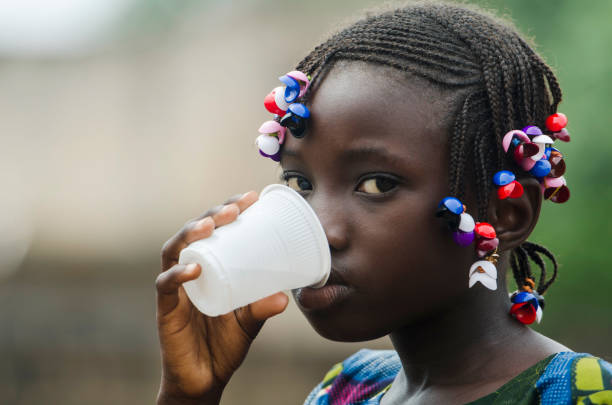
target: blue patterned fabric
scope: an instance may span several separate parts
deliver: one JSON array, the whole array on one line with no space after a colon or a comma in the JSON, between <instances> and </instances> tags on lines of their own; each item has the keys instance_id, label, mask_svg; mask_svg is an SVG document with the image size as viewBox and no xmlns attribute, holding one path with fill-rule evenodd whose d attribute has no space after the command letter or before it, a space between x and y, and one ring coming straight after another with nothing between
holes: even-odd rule
<instances>
[{"instance_id":1,"label":"blue patterned fabric","mask_svg":"<svg viewBox=\"0 0 612 405\"><path fill-rule=\"evenodd\" d=\"M392 350L379 351L363 349L341 362L333 366L323 379L323 381L315 387L305 401L305 405L324 405L353 404L368 405L379 404L383 393L389 388L391 383L401 368L401 364L397 353Z\"/></svg>"},{"instance_id":2,"label":"blue patterned fabric","mask_svg":"<svg viewBox=\"0 0 612 405\"><path fill-rule=\"evenodd\" d=\"M544 373L536 383L536 387L541 396L540 405L587 404L612 405L612 365L596 357L583 353L566 352L557 354L546 369Z\"/></svg>"},{"instance_id":3,"label":"blue patterned fabric","mask_svg":"<svg viewBox=\"0 0 612 405\"><path fill-rule=\"evenodd\" d=\"M471 403L473 405L493 404L550 405L576 404L581 405L612 405L612 365L598 358L585 353L563 352L548 357L526 370L494 392ZM397 353L391 350L379 351L363 349L336 365L327 373L322 382L315 387L306 399L304 405L377 405L402 367Z\"/></svg>"},{"instance_id":4,"label":"blue patterned fabric","mask_svg":"<svg viewBox=\"0 0 612 405\"><path fill-rule=\"evenodd\" d=\"M585 356L587 354L580 354L569 352L560 353L551 361L543 374L536 383L536 387L541 396L541 405L571 404L571 391L572 387L571 368L572 363L578 358Z\"/></svg>"}]
</instances>

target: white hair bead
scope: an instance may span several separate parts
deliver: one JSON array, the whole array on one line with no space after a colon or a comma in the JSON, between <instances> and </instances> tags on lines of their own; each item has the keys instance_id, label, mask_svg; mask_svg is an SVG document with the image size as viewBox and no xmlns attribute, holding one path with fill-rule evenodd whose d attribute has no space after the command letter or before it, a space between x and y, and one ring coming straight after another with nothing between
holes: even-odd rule
<instances>
[{"instance_id":1,"label":"white hair bead","mask_svg":"<svg viewBox=\"0 0 612 405\"><path fill-rule=\"evenodd\" d=\"M278 138L263 134L256 138L256 143L261 151L268 155L274 155L280 150L280 146Z\"/></svg>"}]
</instances>

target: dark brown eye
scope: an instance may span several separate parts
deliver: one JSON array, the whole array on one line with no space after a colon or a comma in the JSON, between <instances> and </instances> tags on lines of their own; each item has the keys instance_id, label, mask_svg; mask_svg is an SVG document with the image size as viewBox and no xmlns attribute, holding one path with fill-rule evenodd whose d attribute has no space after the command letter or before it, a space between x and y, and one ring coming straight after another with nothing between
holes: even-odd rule
<instances>
[{"instance_id":1,"label":"dark brown eye","mask_svg":"<svg viewBox=\"0 0 612 405\"><path fill-rule=\"evenodd\" d=\"M356 190L367 194L381 194L390 191L396 187L398 183L397 181L388 177L378 176L363 180Z\"/></svg>"},{"instance_id":2,"label":"dark brown eye","mask_svg":"<svg viewBox=\"0 0 612 405\"><path fill-rule=\"evenodd\" d=\"M285 177L285 181L287 186L297 191L303 191L312 190L312 185L307 179L302 176L293 175Z\"/></svg>"}]
</instances>

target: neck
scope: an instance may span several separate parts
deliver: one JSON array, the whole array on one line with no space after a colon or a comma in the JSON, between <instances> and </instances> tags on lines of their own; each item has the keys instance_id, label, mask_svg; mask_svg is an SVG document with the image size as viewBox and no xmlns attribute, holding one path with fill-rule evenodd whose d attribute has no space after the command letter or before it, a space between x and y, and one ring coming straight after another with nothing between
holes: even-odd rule
<instances>
[{"instance_id":1,"label":"neck","mask_svg":"<svg viewBox=\"0 0 612 405\"><path fill-rule=\"evenodd\" d=\"M470 384L478 381L502 379L522 361L516 354L532 334L532 330L509 316L510 303L503 280L499 278L497 291L491 291L478 284L464 294L451 309L429 316L417 323L405 326L391 333L391 340L401 360L409 391L417 390L436 385L459 385Z\"/></svg>"}]
</instances>

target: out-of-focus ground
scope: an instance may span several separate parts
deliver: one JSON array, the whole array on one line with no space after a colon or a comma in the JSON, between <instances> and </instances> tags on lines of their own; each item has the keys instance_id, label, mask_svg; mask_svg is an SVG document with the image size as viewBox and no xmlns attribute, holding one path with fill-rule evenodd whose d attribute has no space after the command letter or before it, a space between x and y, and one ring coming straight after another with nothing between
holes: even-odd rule
<instances>
[{"instance_id":1,"label":"out-of-focus ground","mask_svg":"<svg viewBox=\"0 0 612 405\"><path fill-rule=\"evenodd\" d=\"M279 170L270 160L260 158L253 143L259 124L270 117L263 107L263 96L278 84L276 80L341 22L375 1L261 2L188 2L176 7L161 2L135 3L118 23L110 39L74 52L20 54L0 47L0 353L0 403L143 404L154 402L159 380L159 358L155 322L154 280L158 271L161 244L192 217L236 194L277 181ZM569 115L573 142L563 146L573 198L562 208L546 204L533 240L544 243L557 253L562 264L560 278L550 291L544 323L537 329L579 351L587 351L612 359L611 274L608 258L612 229L608 214L612 198L609 132L612 124L609 108L612 89L610 57L612 2L592 1L587 8L571 1L530 2L526 0L507 2L490 1L491 7L510 12L523 31L535 36L545 57L557 68L566 99L560 110ZM325 341L312 330L292 302L286 313L270 321L257 339L245 363L226 390L223 404L299 404L330 366L361 347L390 348L388 340L350 344Z\"/></svg>"}]
</instances>

